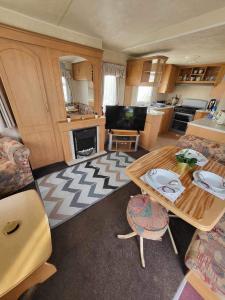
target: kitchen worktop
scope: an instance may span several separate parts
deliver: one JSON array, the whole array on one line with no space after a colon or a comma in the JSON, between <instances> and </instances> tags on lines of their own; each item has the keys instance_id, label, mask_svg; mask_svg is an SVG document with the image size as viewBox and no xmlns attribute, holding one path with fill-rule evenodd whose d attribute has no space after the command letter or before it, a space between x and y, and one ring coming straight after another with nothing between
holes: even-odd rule
<instances>
[{"instance_id":1,"label":"kitchen worktop","mask_svg":"<svg viewBox=\"0 0 225 300\"><path fill-rule=\"evenodd\" d=\"M147 115L162 115L165 113L162 111L158 110L154 108L155 109L152 109L148 110Z\"/></svg>"},{"instance_id":2,"label":"kitchen worktop","mask_svg":"<svg viewBox=\"0 0 225 300\"><path fill-rule=\"evenodd\" d=\"M202 118L194 121L189 122L189 125L196 126L202 128L203 128L214 131L220 132L225 134L225 125L218 125L215 120L210 119L206 118Z\"/></svg>"},{"instance_id":3,"label":"kitchen worktop","mask_svg":"<svg viewBox=\"0 0 225 300\"><path fill-rule=\"evenodd\" d=\"M156 105L152 105L151 104L150 109L158 110L162 110L172 108L176 107L172 105L167 105L162 107L154 106Z\"/></svg>"},{"instance_id":4,"label":"kitchen worktop","mask_svg":"<svg viewBox=\"0 0 225 300\"><path fill-rule=\"evenodd\" d=\"M210 113L210 111L205 109L197 109L197 112L205 112Z\"/></svg>"}]
</instances>

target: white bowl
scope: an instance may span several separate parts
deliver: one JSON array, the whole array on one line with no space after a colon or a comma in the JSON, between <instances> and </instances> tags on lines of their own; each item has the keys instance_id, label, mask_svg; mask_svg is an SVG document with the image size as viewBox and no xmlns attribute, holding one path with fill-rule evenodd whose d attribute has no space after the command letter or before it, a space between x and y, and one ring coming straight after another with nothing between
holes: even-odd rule
<instances>
[{"instance_id":1,"label":"white bowl","mask_svg":"<svg viewBox=\"0 0 225 300\"><path fill-rule=\"evenodd\" d=\"M199 171L195 171L193 174L194 179L198 182L198 181L210 189L211 189L216 192L221 193L225 193L225 179L220 176L214 173L207 171L201 170Z\"/></svg>"}]
</instances>

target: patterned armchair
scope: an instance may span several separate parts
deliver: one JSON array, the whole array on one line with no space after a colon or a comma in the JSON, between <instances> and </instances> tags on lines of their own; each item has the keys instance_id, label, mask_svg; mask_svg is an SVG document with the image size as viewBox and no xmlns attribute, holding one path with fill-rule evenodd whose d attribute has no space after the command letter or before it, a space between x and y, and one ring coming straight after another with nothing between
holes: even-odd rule
<instances>
[{"instance_id":1,"label":"patterned armchair","mask_svg":"<svg viewBox=\"0 0 225 300\"><path fill-rule=\"evenodd\" d=\"M206 156L208 158L216 160L220 163L224 165L225 165L225 143L219 143L203 138L192 135L184 135L178 140L177 145L178 147L183 148L190 148L199 152Z\"/></svg>"},{"instance_id":2,"label":"patterned armchair","mask_svg":"<svg viewBox=\"0 0 225 300\"><path fill-rule=\"evenodd\" d=\"M22 188L30 183L34 180L32 174L28 159L30 152L25 146L17 141L12 139L8 137L2 137L0 140L0 197L5 196L5 195L16 191Z\"/></svg>"}]
</instances>

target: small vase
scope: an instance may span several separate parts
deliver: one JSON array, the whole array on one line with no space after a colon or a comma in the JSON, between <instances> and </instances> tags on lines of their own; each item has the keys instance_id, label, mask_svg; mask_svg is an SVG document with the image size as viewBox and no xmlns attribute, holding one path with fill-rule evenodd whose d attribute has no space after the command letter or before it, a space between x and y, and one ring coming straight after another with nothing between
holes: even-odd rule
<instances>
[{"instance_id":1,"label":"small vase","mask_svg":"<svg viewBox=\"0 0 225 300\"><path fill-rule=\"evenodd\" d=\"M177 174L178 172L181 176L188 172L192 171L193 169L193 167L192 167L186 163L178 162L177 165Z\"/></svg>"}]
</instances>

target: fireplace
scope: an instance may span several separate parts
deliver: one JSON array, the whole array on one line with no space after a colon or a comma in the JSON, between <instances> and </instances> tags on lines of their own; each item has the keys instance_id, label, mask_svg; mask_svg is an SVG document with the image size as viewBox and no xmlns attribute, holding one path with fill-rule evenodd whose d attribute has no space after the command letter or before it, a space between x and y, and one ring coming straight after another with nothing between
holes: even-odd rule
<instances>
[{"instance_id":1,"label":"fireplace","mask_svg":"<svg viewBox=\"0 0 225 300\"><path fill-rule=\"evenodd\" d=\"M77 159L87 159L87 157L91 156L98 152L98 127L94 126L96 127L83 128L83 129L72 130L72 135L74 150L74 158Z\"/></svg>"},{"instance_id":2,"label":"fireplace","mask_svg":"<svg viewBox=\"0 0 225 300\"><path fill-rule=\"evenodd\" d=\"M64 157L65 162L70 166L99 156L107 153L104 149L105 131L105 117L97 117L99 118L78 119L70 121L72 122L62 121L58 123L61 137Z\"/></svg>"}]
</instances>

